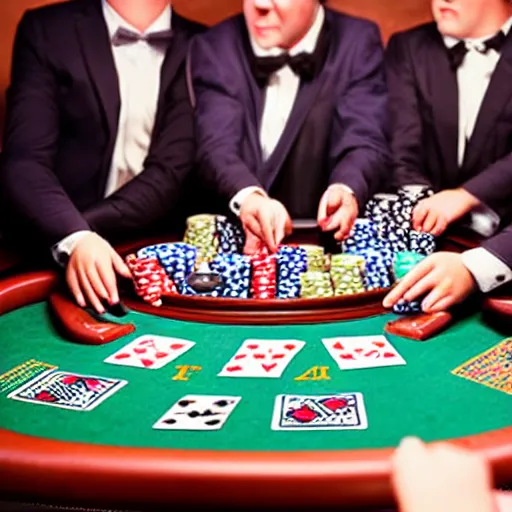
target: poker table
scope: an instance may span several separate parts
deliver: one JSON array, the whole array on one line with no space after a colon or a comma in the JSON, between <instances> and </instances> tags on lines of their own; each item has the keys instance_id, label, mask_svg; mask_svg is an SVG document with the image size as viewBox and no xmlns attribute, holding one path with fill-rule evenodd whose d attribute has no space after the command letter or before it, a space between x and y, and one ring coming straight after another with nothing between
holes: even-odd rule
<instances>
[{"instance_id":1,"label":"poker table","mask_svg":"<svg viewBox=\"0 0 512 512\"><path fill-rule=\"evenodd\" d=\"M382 290L347 298L258 304L236 300L181 297L158 308L142 304L128 292L122 296L130 311L124 318L94 318L75 306L65 295L58 276L50 270L38 270L5 277L0 281L0 374L30 359L48 362L65 371L127 380L128 384L92 411L73 411L10 400L0 393L0 493L16 499L87 506L128 508L177 504L244 507L337 507L387 506L393 503L390 481L390 455L403 436L416 435L429 442L447 441L479 451L489 459L498 485L512 482L512 396L450 374L454 368L506 338L512 313L509 301L499 298L488 301L489 318L478 305L468 305L446 330L425 342L385 334L407 363L402 366L340 371L320 341L327 337L383 334L385 324L396 317L381 309ZM275 396L283 393L323 395L358 391L364 395L368 426L367 430L287 432L270 429ZM307 343L278 379L231 379L216 376L244 339L298 339ZM223 428L217 431L161 431L151 427L179 398L187 394L232 395L243 397ZM194 348L164 368L153 370L104 364L104 359L138 336L148 333L194 340ZM118 248L124 254L155 241L140 240ZM466 246L464 240L453 238L445 246L455 251ZM177 365L195 367L182 379ZM313 367L325 369L307 373Z\"/></svg>"}]
</instances>

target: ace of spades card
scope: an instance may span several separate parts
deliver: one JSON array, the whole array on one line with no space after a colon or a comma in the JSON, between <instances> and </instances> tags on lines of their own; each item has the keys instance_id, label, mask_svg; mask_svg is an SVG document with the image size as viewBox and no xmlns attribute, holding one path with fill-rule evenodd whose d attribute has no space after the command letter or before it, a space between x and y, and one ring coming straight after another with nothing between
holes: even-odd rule
<instances>
[{"instance_id":1,"label":"ace of spades card","mask_svg":"<svg viewBox=\"0 0 512 512\"><path fill-rule=\"evenodd\" d=\"M368 426L362 393L344 393L329 395L280 395L276 397L272 422L272 430L300 431L305 430L363 430Z\"/></svg>"},{"instance_id":2,"label":"ace of spades card","mask_svg":"<svg viewBox=\"0 0 512 512\"><path fill-rule=\"evenodd\" d=\"M407 364L402 357L386 338L380 334L376 336L340 337L322 339L322 341L329 353L341 370L370 368L379 367L401 365Z\"/></svg>"},{"instance_id":3,"label":"ace of spades card","mask_svg":"<svg viewBox=\"0 0 512 512\"><path fill-rule=\"evenodd\" d=\"M242 397L230 396L192 395L186 395L176 402L153 426L154 429L171 430L217 430L221 429Z\"/></svg>"},{"instance_id":4,"label":"ace of spades card","mask_svg":"<svg viewBox=\"0 0 512 512\"><path fill-rule=\"evenodd\" d=\"M265 340L249 339L244 341L241 346L234 355L223 368L219 375L222 377L249 377L280 378L288 365L305 344L305 342L296 340Z\"/></svg>"},{"instance_id":5,"label":"ace of spades card","mask_svg":"<svg viewBox=\"0 0 512 512\"><path fill-rule=\"evenodd\" d=\"M53 370L42 374L28 382L8 395L8 398L31 403L47 405L71 410L90 411L127 384L127 381L115 379L82 375Z\"/></svg>"},{"instance_id":6,"label":"ace of spades card","mask_svg":"<svg viewBox=\"0 0 512 512\"><path fill-rule=\"evenodd\" d=\"M151 369L160 369L192 348L196 343L183 339L152 335L144 335L131 342L104 360L105 363Z\"/></svg>"}]
</instances>

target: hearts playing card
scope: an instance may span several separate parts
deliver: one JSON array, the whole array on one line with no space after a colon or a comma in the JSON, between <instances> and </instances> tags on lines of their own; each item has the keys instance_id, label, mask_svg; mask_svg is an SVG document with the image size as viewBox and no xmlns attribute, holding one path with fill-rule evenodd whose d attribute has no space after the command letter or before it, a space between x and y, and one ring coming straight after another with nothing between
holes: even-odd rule
<instances>
[{"instance_id":1,"label":"hearts playing card","mask_svg":"<svg viewBox=\"0 0 512 512\"><path fill-rule=\"evenodd\" d=\"M150 369L160 369L192 348L195 344L194 342L182 339L151 335L145 335L138 338L110 356L104 362L106 363Z\"/></svg>"},{"instance_id":2,"label":"hearts playing card","mask_svg":"<svg viewBox=\"0 0 512 512\"><path fill-rule=\"evenodd\" d=\"M90 411L127 384L127 381L100 377L88 376L52 370L40 375L9 394L8 398L37 404L41 404L73 410Z\"/></svg>"},{"instance_id":3,"label":"hearts playing card","mask_svg":"<svg viewBox=\"0 0 512 512\"><path fill-rule=\"evenodd\" d=\"M362 430L367 428L368 424L362 393L344 393L332 395L280 395L276 397L272 422L272 429L297 431L302 430Z\"/></svg>"},{"instance_id":4,"label":"hearts playing card","mask_svg":"<svg viewBox=\"0 0 512 512\"><path fill-rule=\"evenodd\" d=\"M224 377L247 377L280 378L288 365L305 344L305 342L296 340L262 340L250 339L244 341L240 348L224 367L218 375Z\"/></svg>"},{"instance_id":5,"label":"hearts playing card","mask_svg":"<svg viewBox=\"0 0 512 512\"><path fill-rule=\"evenodd\" d=\"M322 340L324 345L341 370L354 369L360 369L386 366L405 365L405 361L387 339L381 335L376 336L346 337L327 338Z\"/></svg>"},{"instance_id":6,"label":"hearts playing card","mask_svg":"<svg viewBox=\"0 0 512 512\"><path fill-rule=\"evenodd\" d=\"M221 429L242 397L226 396L217 396L187 395L182 398L173 405L153 426L154 429L175 430L217 430Z\"/></svg>"}]
</instances>

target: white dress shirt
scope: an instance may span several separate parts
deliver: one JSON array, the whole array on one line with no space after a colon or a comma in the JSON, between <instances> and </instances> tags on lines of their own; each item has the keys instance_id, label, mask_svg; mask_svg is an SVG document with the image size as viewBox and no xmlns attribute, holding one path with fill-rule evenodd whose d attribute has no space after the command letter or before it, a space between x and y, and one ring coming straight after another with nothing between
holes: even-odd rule
<instances>
[{"instance_id":1,"label":"white dress shirt","mask_svg":"<svg viewBox=\"0 0 512 512\"><path fill-rule=\"evenodd\" d=\"M144 161L148 153L155 121L159 94L161 69L165 56L165 49L150 45L145 40L119 46L111 45L119 83L120 109L118 128L109 175L107 180L104 196L109 196L142 172ZM162 13L143 34L120 16L106 0L102 0L103 14L111 40L120 27L142 35L171 29L171 9L168 5ZM69 256L78 242L89 231L79 231L70 235L53 247L52 252L55 259L60 262L63 254Z\"/></svg>"},{"instance_id":2,"label":"white dress shirt","mask_svg":"<svg viewBox=\"0 0 512 512\"><path fill-rule=\"evenodd\" d=\"M283 133L296 100L300 85L300 77L295 74L289 66L285 66L271 76L265 91L265 99L259 138L264 162L270 157L275 149ZM304 37L287 52L292 56L302 53L314 53L325 19L325 12L323 7L319 6L315 19L311 27ZM246 198L252 193L257 191L263 195L267 194L262 188L251 186L241 190L230 200L230 209L239 216L241 206ZM280 48L264 49L258 45L254 38L250 37L251 45L256 57L272 57L282 55L286 50Z\"/></svg>"},{"instance_id":3,"label":"white dress shirt","mask_svg":"<svg viewBox=\"0 0 512 512\"><path fill-rule=\"evenodd\" d=\"M496 34L491 34L485 37L465 40L468 51L461 66L457 69L457 76L459 95L459 126L458 163L462 166L467 143L473 132L482 103L494 71L500 59L500 54L493 49L485 53L483 43ZM473 275L481 291L487 292L507 282L512 280L512 270L498 258L483 248L477 248L466 252L462 256L464 264ZM490 236L495 233L500 221L498 215L485 205L481 205L471 212L470 226L477 232L486 236ZM450 48L458 44L460 40L445 35L444 40L446 46ZM501 30L506 36L512 27L512 17L502 26ZM505 280L497 281L497 276L505 276Z\"/></svg>"}]
</instances>

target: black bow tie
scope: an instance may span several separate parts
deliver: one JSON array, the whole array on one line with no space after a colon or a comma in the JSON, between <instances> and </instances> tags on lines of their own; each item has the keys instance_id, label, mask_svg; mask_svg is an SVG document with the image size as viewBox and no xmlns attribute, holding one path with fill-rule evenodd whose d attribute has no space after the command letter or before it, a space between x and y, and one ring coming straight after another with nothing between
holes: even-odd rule
<instances>
[{"instance_id":1,"label":"black bow tie","mask_svg":"<svg viewBox=\"0 0 512 512\"><path fill-rule=\"evenodd\" d=\"M461 41L448 50L451 66L453 70L457 70L462 64L468 51L465 41ZM494 36L484 41L482 53L486 53L493 49L499 53L500 53L507 38L503 32L504 31L500 31Z\"/></svg>"},{"instance_id":2,"label":"black bow tie","mask_svg":"<svg viewBox=\"0 0 512 512\"><path fill-rule=\"evenodd\" d=\"M115 46L122 46L137 43L135 42L144 41L153 46L160 47L166 47L169 43L172 37L172 30L167 30L151 33L146 35L142 35L136 32L120 27L112 37L112 44Z\"/></svg>"},{"instance_id":3,"label":"black bow tie","mask_svg":"<svg viewBox=\"0 0 512 512\"><path fill-rule=\"evenodd\" d=\"M304 52L292 57L286 53L273 57L255 57L254 71L257 81L263 84L267 84L271 75L288 65L297 76L306 81L310 81L315 77L317 66L314 54L310 54Z\"/></svg>"}]
</instances>

